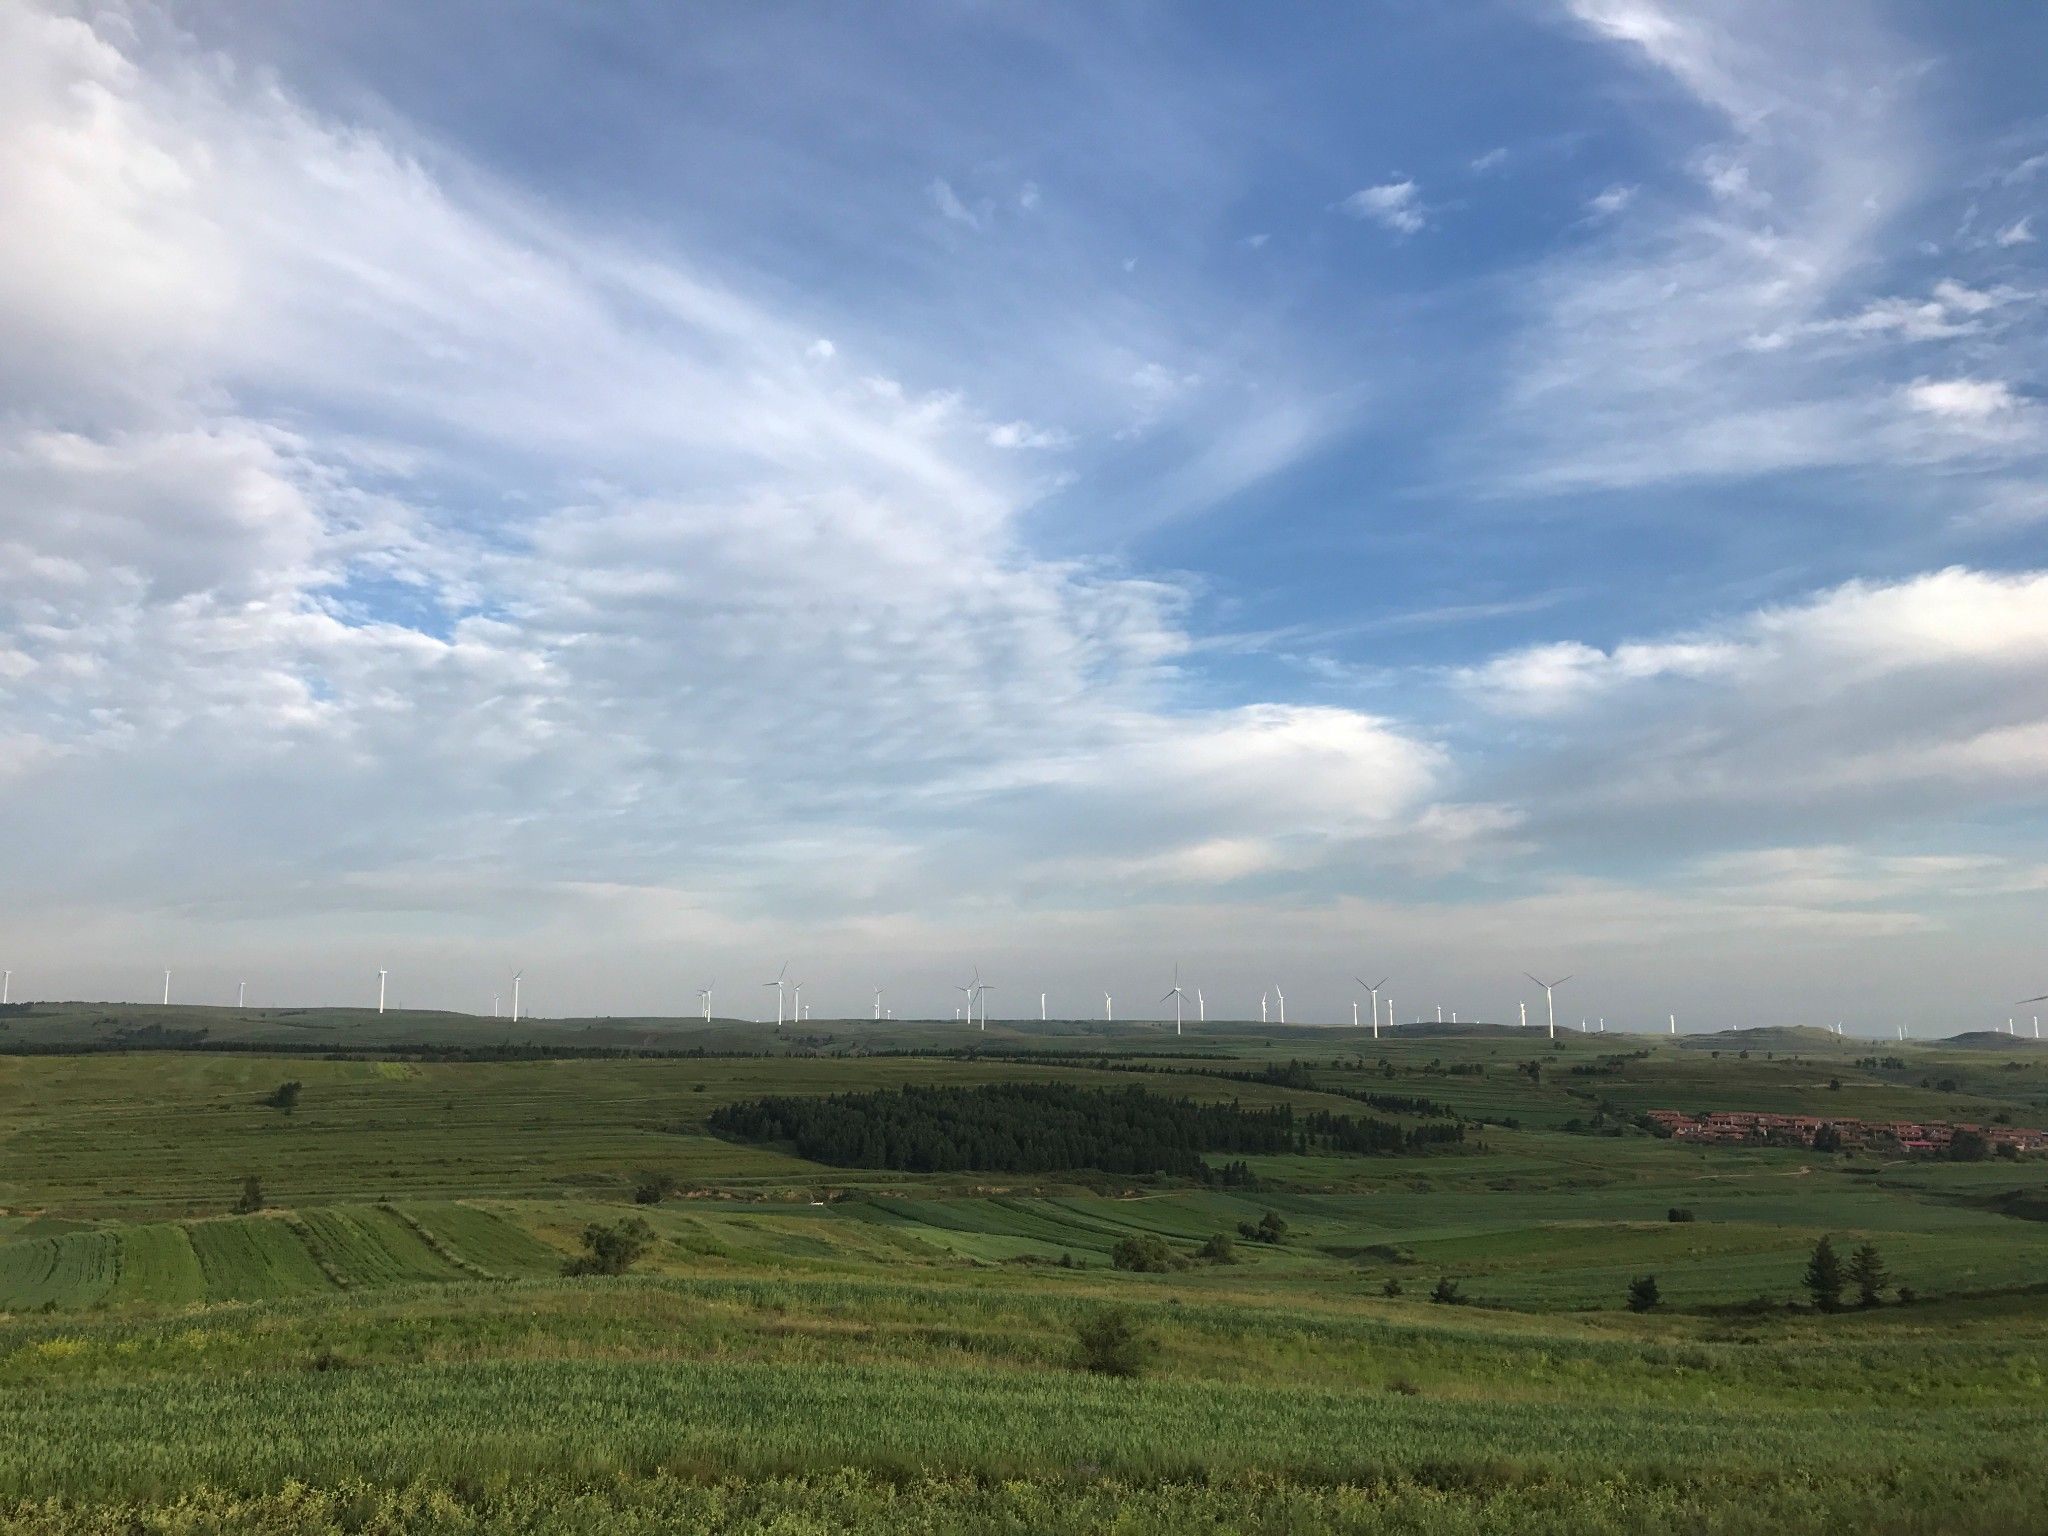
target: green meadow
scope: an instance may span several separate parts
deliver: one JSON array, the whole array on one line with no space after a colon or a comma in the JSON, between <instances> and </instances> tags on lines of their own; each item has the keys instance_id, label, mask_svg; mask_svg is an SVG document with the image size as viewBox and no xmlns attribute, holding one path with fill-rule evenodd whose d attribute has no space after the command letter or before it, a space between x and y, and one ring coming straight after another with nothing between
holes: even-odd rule
<instances>
[{"instance_id":1,"label":"green meadow","mask_svg":"<svg viewBox=\"0 0 2048 1536\"><path fill-rule=\"evenodd\" d=\"M1672 1144L1636 1126L1643 1109L1737 1109L2048 1126L2048 1052L2027 1042L1875 1045L1793 1030L1687 1040L1470 1029L1400 1033L1217 1026L1179 1040L1155 1027L806 1024L800 1035L734 1021L481 1021L429 1016L67 1006L11 1011L0 1047L0 1532L1056 1531L2037 1531L2048 1501L2048 1160L1952 1162ZM1253 1155L1251 1188L1073 1170L1055 1176L834 1167L709 1134L712 1109L757 1096L1040 1080L1424 1123L1359 1096L1430 1099L1464 1121L1465 1143L1420 1155ZM1800 1276L1821 1235L1845 1252L1873 1243L1890 1269L1883 1305L1828 1314L1811 1309ZM1076 1330L1109 1310L1136 1324L1147 1350L1135 1379L1080 1369ZM649 1245L625 1275L567 1277L587 1226L645 1219ZM1196 1262L1199 1247L1274 1215L1284 1241L1235 1240L1234 1262ZM1131 1239L1159 1239L1178 1264L1148 1274L1115 1267ZM1628 1310L1630 1281L1655 1275L1659 1306ZM663 1176L658 1203L634 1201L644 1175ZM1449 1280L1464 1305L1429 1300Z\"/></svg>"}]
</instances>

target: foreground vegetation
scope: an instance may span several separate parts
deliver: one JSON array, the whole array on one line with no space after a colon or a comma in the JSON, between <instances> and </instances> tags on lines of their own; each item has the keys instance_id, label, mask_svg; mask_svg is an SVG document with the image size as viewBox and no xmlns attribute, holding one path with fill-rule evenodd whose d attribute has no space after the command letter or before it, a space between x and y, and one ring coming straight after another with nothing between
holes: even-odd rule
<instances>
[{"instance_id":1,"label":"foreground vegetation","mask_svg":"<svg viewBox=\"0 0 2048 1536\"><path fill-rule=\"evenodd\" d=\"M777 1053L707 1059L485 1063L167 1053L0 1059L0 1532L1117 1531L2027 1531L2047 1504L2048 1297L2041 1268L2048 1167L1673 1145L1635 1127L1639 1109L1804 1102L2041 1124L2048 1079L2037 1056L1926 1052L1863 1065L1818 1041L1762 1050L1558 1048L1489 1035L1304 1047L1298 1033L1200 1042L1202 1055L1134 1055L1126 1035L1050 1060ZM1078 1115L1009 1116L1010 1138L1101 1129L1099 1103L1143 1104L1123 1125L1243 1162L1242 1187L1055 1156L1046 1168L828 1166L795 1135L831 1094L859 1102L1080 1106ZM1298 1134L1368 1110L1404 1140L1391 1155ZM1465 1141L1407 1152L1410 1131L1456 1124ZM796 1105L769 1127L760 1100Z\"/></svg>"}]
</instances>

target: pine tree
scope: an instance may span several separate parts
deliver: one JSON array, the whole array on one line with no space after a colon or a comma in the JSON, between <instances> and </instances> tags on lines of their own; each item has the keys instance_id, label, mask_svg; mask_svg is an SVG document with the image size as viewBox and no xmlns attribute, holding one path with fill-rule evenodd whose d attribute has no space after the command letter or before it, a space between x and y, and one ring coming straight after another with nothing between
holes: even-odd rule
<instances>
[{"instance_id":1,"label":"pine tree","mask_svg":"<svg viewBox=\"0 0 2048 1536\"><path fill-rule=\"evenodd\" d=\"M1856 1284L1858 1291L1858 1302L1861 1307L1868 1308L1881 1305L1881 1292L1889 1277L1885 1264L1875 1246L1866 1242L1857 1249L1852 1256L1847 1269L1848 1278Z\"/></svg>"},{"instance_id":2,"label":"pine tree","mask_svg":"<svg viewBox=\"0 0 2048 1536\"><path fill-rule=\"evenodd\" d=\"M1632 1280L1628 1288L1627 1303L1629 1310L1636 1312L1647 1312L1657 1307L1660 1300L1659 1288L1654 1275L1645 1275Z\"/></svg>"},{"instance_id":3,"label":"pine tree","mask_svg":"<svg viewBox=\"0 0 2048 1536\"><path fill-rule=\"evenodd\" d=\"M1823 1236L1817 1243L1805 1272L1803 1283L1812 1295L1819 1310L1829 1313L1838 1310L1844 1283L1843 1268L1828 1237Z\"/></svg>"}]
</instances>

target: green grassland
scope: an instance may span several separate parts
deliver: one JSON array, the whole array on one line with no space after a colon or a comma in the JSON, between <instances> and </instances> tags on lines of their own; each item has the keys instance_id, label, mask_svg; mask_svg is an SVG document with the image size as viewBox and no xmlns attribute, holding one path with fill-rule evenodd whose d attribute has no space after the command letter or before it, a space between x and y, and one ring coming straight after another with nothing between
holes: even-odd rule
<instances>
[{"instance_id":1,"label":"green grassland","mask_svg":"<svg viewBox=\"0 0 2048 1536\"><path fill-rule=\"evenodd\" d=\"M1179 1040L1154 1028L808 1025L799 1039L731 1021L589 1021L534 1026L535 1038L654 1052L623 1059L421 1060L374 1046L488 1041L476 1022L301 1013L238 1021L256 1033L321 1037L319 1052L140 1050L0 1055L0 1532L984 1531L1786 1531L1853 1525L1875 1532L2036 1531L2048 1494L2048 1160L1955 1163L1672 1144L1626 1124L1642 1108L1723 1108L2048 1125L2048 1053L2028 1043L1878 1046L1797 1030L1689 1041L1511 1032L1215 1029ZM1367 1115L1358 1094L1429 1098L1470 1120L1466 1145L1421 1156L1256 1156L1254 1190L1099 1175L917 1174L829 1167L706 1132L714 1107L754 1096L1027 1079ZM1877 1245L1916 1302L1828 1316L1800 1306L1804 1260L1819 1235ZM1 1048L190 1024L204 1010L44 1009L9 1016ZM1284 1244L1238 1243L1237 1261L1142 1275L1111 1267L1122 1238L1157 1235L1180 1253L1271 1212L1287 1222ZM1075 1325L1108 1306L1127 1310L1155 1345L1142 1380L1114 1380L1075 1369ZM630 1276L564 1278L585 1225L645 1217L654 1243ZM1655 1273L1665 1305L1643 1316L1622 1306L1630 1279ZM630 1199L643 1169L676 1182L659 1205ZM264 1102L285 1079L303 1084L290 1114ZM1477 1305L1429 1304L1441 1276ZM1292 1087L1241 1076L1293 1061ZM252 1172L266 1208L231 1212Z\"/></svg>"}]
</instances>

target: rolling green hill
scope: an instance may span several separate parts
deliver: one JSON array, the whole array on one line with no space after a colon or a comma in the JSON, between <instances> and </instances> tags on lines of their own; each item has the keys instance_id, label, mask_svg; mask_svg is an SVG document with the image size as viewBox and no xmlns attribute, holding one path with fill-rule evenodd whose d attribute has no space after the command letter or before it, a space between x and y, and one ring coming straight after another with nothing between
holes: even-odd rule
<instances>
[{"instance_id":1,"label":"rolling green hill","mask_svg":"<svg viewBox=\"0 0 2048 1536\"><path fill-rule=\"evenodd\" d=\"M1351 1031L1215 1029L1178 1047L1143 1025L1099 1033L899 1026L855 1045L848 1025L778 1042L752 1025L666 1025L656 1051L744 1040L737 1054L436 1061L380 1050L419 1018L363 1028L327 1015L326 1049L0 1054L0 1445L0 1531L626 1531L676 1528L1150 1530L1786 1531L1854 1521L1878 1531L2017 1531L2048 1499L2039 1457L2048 1366L2048 1160L1956 1162L1671 1143L1638 1127L1640 1110L1726 1108L2048 1125L2048 1058L2025 1048L1887 1046L1748 1030L1723 1040L1561 1039L1472 1026L1374 1042ZM709 1133L714 1107L765 1095L1042 1080L1425 1124L1415 1100L1465 1119L1463 1146L1394 1157L1287 1151L1248 1158L1258 1186L1224 1191L1153 1176L837 1169ZM1892 1271L1880 1308L1825 1317L1808 1309L1800 1275L1822 1234L1844 1251L1875 1243ZM1142 1381L1114 1381L1075 1369L1076 1325L1107 1307L1124 1309L1155 1345ZM652 1246L625 1278L565 1277L588 1225L645 1219ZM41 1019L38 1029L149 1030L163 1009ZM1113 1264L1130 1240L1161 1240L1171 1266L1135 1274ZM1663 1300L1646 1316L1625 1310L1629 1282L1652 1274ZM666 1175L666 1199L634 1202L643 1174ZM1217 1235L1235 1238L1231 1263L1196 1258ZM233 1212L252 1173L264 1208ZM1238 1237L1272 1215L1283 1241ZM1470 1304L1432 1305L1439 1280Z\"/></svg>"}]
</instances>

